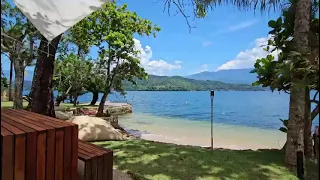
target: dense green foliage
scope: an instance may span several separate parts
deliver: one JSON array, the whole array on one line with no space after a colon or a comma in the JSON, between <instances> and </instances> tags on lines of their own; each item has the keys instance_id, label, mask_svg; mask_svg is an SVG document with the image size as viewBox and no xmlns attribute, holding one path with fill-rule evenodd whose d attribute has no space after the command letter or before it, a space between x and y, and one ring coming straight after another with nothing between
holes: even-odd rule
<instances>
[{"instance_id":1,"label":"dense green foliage","mask_svg":"<svg viewBox=\"0 0 320 180\"><path fill-rule=\"evenodd\" d=\"M257 60L254 66L256 68L251 72L257 74L258 79L253 85L262 85L265 87L270 87L272 91L275 90L288 92L292 84L291 79L291 73L296 72L300 74L301 78L305 78L308 79L306 86L309 86L310 90L319 90L319 19L317 15L319 5L319 1L314 1L311 16L310 30L309 35L310 53L308 54L308 58L303 58L299 61L295 61L296 56L301 56L300 54L294 51L293 37L294 29L294 21L295 13L293 4L291 2L288 7L283 9L282 16L275 20L269 21L268 26L272 29L269 33L271 37L265 50L272 52L277 50L281 52L278 55L278 59L276 59L271 55Z\"/></svg>"},{"instance_id":2,"label":"dense green foliage","mask_svg":"<svg viewBox=\"0 0 320 180\"><path fill-rule=\"evenodd\" d=\"M1 90L6 89L4 88L8 88L8 81L6 77L4 75L2 69L2 61L1 63Z\"/></svg>"},{"instance_id":3,"label":"dense green foliage","mask_svg":"<svg viewBox=\"0 0 320 180\"><path fill-rule=\"evenodd\" d=\"M272 91L276 90L290 93L290 87L292 86L291 75L294 72L298 72L301 76L303 78L307 79L305 86L307 86L311 91L315 91L317 92L308 103L316 103L317 105L311 113L311 119L313 120L319 112L318 101L316 100L319 89L319 18L317 14L319 6L319 1L315 0L312 7L309 37L310 54L306 58L302 58L299 62L294 61L296 55L298 55L294 50L294 45L292 39L294 31L294 19L295 15L294 6L294 0L288 5L290 6L284 8L281 16L276 20L269 21L268 26L273 29L268 33L272 35L268 42L266 50L271 52L279 50L278 59L276 59L271 55L257 60L254 66L256 68L251 72L257 74L258 80L252 85L261 85L264 87L269 87ZM288 120L281 120L285 126L280 128L281 131L286 132Z\"/></svg>"},{"instance_id":4,"label":"dense green foliage","mask_svg":"<svg viewBox=\"0 0 320 180\"><path fill-rule=\"evenodd\" d=\"M278 130L287 133L287 142L285 146L286 154L285 160L287 164L293 165L297 164L295 157L297 151L303 151L306 158L312 158L313 154L312 141L312 121L319 113L319 103L317 99L317 95L319 91L319 13L319 1L315 0L308 2L308 0L291 0L283 7L281 16L276 20L269 21L268 25L272 30L268 33L271 35L266 50L270 52L278 51L278 59L271 55L257 60L254 66L255 68L251 73L257 73L258 79L253 85L261 85L265 87L269 87L272 91L276 90L285 92L290 94L289 115L288 119L280 119L284 125ZM316 91L314 96L310 98L310 91ZM312 103L316 104L315 108L311 111ZM310 9L307 7L310 2Z\"/></svg>"},{"instance_id":5,"label":"dense green foliage","mask_svg":"<svg viewBox=\"0 0 320 180\"><path fill-rule=\"evenodd\" d=\"M80 95L85 93L85 86L89 80L89 77L92 66L91 62L72 53L65 56L64 60L58 59L55 62L55 68L53 81L54 85L54 89L58 91L60 96L72 95L76 98ZM75 98L75 102L76 104L76 100Z\"/></svg>"},{"instance_id":6,"label":"dense green foliage","mask_svg":"<svg viewBox=\"0 0 320 180\"><path fill-rule=\"evenodd\" d=\"M88 91L93 93L92 106L98 101L98 93L103 93L97 115L103 111L105 101L108 95L112 90L117 91L124 92L123 86L122 82L127 81L135 84L135 79L143 79L147 77L147 73L140 65L139 53L135 48L134 34L140 35L155 36L156 32L160 31L160 28L153 24L148 19L144 19L138 16L136 12L131 12L127 9L127 5L117 6L116 3L108 2L107 3L77 24L64 34L61 44L59 46L59 51L58 62L56 62L54 87L61 95L66 96L70 95L75 97L78 92ZM92 59L88 54L90 47L97 47L98 59ZM67 63L71 56L73 61ZM69 68L73 65L78 67ZM78 72L73 74L77 68ZM67 67L65 64L71 64Z\"/></svg>"},{"instance_id":7,"label":"dense green foliage","mask_svg":"<svg viewBox=\"0 0 320 180\"><path fill-rule=\"evenodd\" d=\"M233 84L225 83L217 81L212 81L196 80L185 78L178 76L169 77L167 76L158 76L150 75L147 80L136 80L137 86L133 85L127 82L125 84L125 89L129 91L205 91L209 90L226 91L263 91L267 90L266 88L254 87L250 85L242 84Z\"/></svg>"}]
</instances>

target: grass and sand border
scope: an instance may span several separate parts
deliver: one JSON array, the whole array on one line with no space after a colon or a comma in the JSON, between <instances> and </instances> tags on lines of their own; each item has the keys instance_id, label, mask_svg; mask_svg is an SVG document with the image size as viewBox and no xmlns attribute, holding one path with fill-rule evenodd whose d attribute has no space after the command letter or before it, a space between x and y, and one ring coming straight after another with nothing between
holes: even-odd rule
<instances>
[{"instance_id":1,"label":"grass and sand border","mask_svg":"<svg viewBox=\"0 0 320 180\"><path fill-rule=\"evenodd\" d=\"M114 150L114 165L117 169L130 174L133 179L150 179L154 180L158 179L165 180L177 179L208 180L285 180L298 180L294 172L285 166L284 161L284 151L270 149L252 150L242 150L220 149L209 150L204 148L193 146L178 145L137 139L138 140L114 141L94 142L94 144ZM319 179L317 164L311 163L306 165L308 174L305 179Z\"/></svg>"},{"instance_id":2,"label":"grass and sand border","mask_svg":"<svg viewBox=\"0 0 320 180\"><path fill-rule=\"evenodd\" d=\"M284 165L284 153L279 150L242 150L216 149L212 151L204 148L192 146L179 145L150 141L140 139L136 140L116 141L94 142L94 144L114 150L114 164L117 169L128 173L134 179L150 179L154 180L158 179L165 180L173 179L229 180L252 180L297 180L296 174ZM310 163L306 165L308 173L306 179L319 179L319 173L317 165ZM14 102L5 101L1 101L1 108L12 108ZM73 105L68 103L62 103L60 107L72 109ZM88 107L88 104L80 104L79 107ZM27 107L27 102L24 102L24 106Z\"/></svg>"}]
</instances>

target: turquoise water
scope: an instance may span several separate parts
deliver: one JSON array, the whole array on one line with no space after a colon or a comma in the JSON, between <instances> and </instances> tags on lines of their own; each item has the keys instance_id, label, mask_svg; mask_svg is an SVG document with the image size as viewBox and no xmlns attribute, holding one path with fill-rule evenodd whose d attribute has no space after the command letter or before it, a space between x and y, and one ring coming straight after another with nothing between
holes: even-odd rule
<instances>
[{"instance_id":1,"label":"turquoise water","mask_svg":"<svg viewBox=\"0 0 320 180\"><path fill-rule=\"evenodd\" d=\"M138 92L130 92L124 97L117 94L111 94L108 98L109 101L127 102L132 103L133 109L133 113L119 117L119 124L129 132L144 139L163 142L201 146L210 146L211 125L210 121L211 113L210 92L158 92L152 91L144 92L140 91ZM285 94L273 93L268 91L260 92L242 92L230 91L228 92L216 92L214 98L214 116L213 131L214 147L220 148L243 149L278 148L282 148L286 140L286 134L278 130L282 125L280 118L287 119L289 108L289 95ZM93 95L89 93L79 97L79 102L90 102ZM319 124L317 119L313 125Z\"/></svg>"},{"instance_id":2,"label":"turquoise water","mask_svg":"<svg viewBox=\"0 0 320 180\"><path fill-rule=\"evenodd\" d=\"M268 91L255 92L233 91L223 91L219 92L215 92L214 101L214 122L218 123L251 127L257 127L263 129L278 129L282 124L280 118L285 119L288 117L289 107L289 95L284 93L279 94L278 92L273 93ZM184 119L184 120L195 121L210 121L211 113L210 92L156 92L152 91L144 92L129 92L125 98L116 94L110 95L109 100L112 101L127 101L133 105L133 112L149 114L160 117ZM91 94L88 94L81 97L81 101L86 102L91 101ZM314 124L320 124L316 120Z\"/></svg>"},{"instance_id":3,"label":"turquoise water","mask_svg":"<svg viewBox=\"0 0 320 180\"><path fill-rule=\"evenodd\" d=\"M277 130L282 124L279 119L285 119L288 117L289 107L289 94L266 91L257 92L239 91L222 91L220 92L215 92L214 101L214 122L223 124L250 127L255 127L263 129ZM147 114L158 117L182 119L188 121L210 121L211 114L210 93L208 92L185 92L171 91L167 92L161 91L140 91L136 92L128 92L124 98L118 94L111 94L108 98L109 101L119 101L132 103L134 113ZM92 97L92 93L88 93L79 97L79 102L90 102ZM319 121L315 120L313 125L318 125ZM100 99L102 95L100 94Z\"/></svg>"}]
</instances>

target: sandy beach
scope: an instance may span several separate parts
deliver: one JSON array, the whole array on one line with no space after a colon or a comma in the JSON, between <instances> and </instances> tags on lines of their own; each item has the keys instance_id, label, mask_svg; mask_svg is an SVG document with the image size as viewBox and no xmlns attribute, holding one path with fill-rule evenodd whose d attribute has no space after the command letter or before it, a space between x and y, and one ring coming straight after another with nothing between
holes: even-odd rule
<instances>
[{"instance_id":1,"label":"sandy beach","mask_svg":"<svg viewBox=\"0 0 320 180\"><path fill-rule=\"evenodd\" d=\"M191 121L183 119L160 117L142 113L135 113L119 117L119 124L130 133L143 139L162 142L173 143L183 145L206 146L210 146L210 123L203 121ZM214 147L217 148L240 149L282 149L286 139L286 134L281 132L278 130L268 130L250 127L246 127L214 123Z\"/></svg>"}]
</instances>

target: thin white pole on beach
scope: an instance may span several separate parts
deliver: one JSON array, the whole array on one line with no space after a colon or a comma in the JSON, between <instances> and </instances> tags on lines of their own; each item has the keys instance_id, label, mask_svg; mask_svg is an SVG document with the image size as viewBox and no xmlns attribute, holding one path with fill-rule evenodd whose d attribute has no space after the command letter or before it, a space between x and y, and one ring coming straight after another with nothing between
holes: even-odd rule
<instances>
[{"instance_id":1,"label":"thin white pole on beach","mask_svg":"<svg viewBox=\"0 0 320 180\"><path fill-rule=\"evenodd\" d=\"M214 90L211 90L210 94L211 98L211 150L213 150L213 109L214 105L213 107L214 95Z\"/></svg>"}]
</instances>

